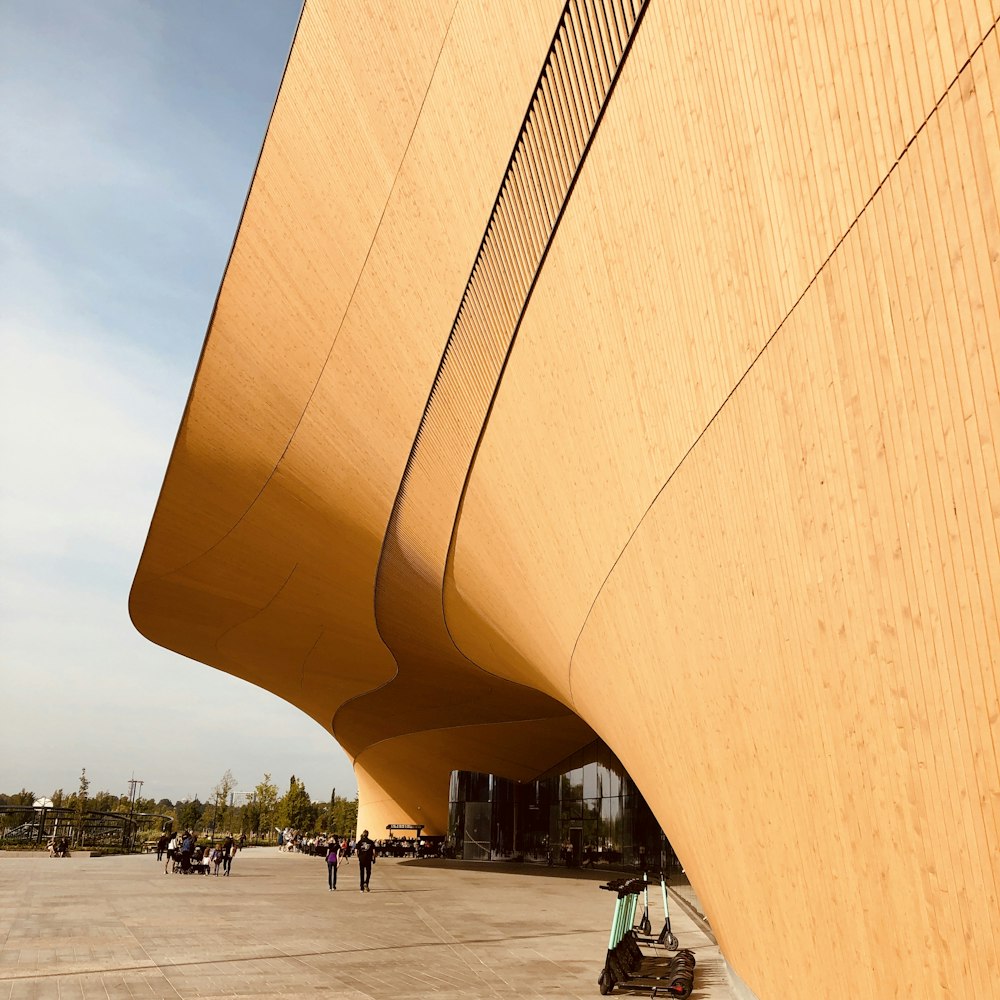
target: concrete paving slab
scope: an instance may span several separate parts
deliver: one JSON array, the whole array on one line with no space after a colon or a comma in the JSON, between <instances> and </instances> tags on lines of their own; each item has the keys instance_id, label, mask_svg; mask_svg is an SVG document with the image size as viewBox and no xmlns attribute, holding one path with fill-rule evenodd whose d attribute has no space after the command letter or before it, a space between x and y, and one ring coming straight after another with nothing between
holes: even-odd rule
<instances>
[{"instance_id":1,"label":"concrete paving slab","mask_svg":"<svg viewBox=\"0 0 1000 1000\"><path fill-rule=\"evenodd\" d=\"M341 869L337 892L329 892L323 859L254 848L236 856L231 877L166 875L152 856L52 859L0 853L0 1000L215 1000L226 997L344 1000L393 1000L404 997L432 997L438 1000L509 997L588 998L597 997L614 897L596 888L607 874L508 865L413 862L382 858L376 863L370 893L359 892L356 861ZM671 913L674 932L697 956L694 1000L732 1000L722 958L709 933L679 907ZM655 927L662 917L657 906L650 915Z\"/></svg>"}]
</instances>

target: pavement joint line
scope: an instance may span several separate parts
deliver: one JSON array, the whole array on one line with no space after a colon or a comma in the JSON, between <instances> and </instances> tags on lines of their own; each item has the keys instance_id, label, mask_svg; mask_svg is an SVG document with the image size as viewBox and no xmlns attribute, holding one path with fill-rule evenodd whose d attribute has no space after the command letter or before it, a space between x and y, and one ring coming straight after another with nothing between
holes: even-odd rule
<instances>
[{"instance_id":1,"label":"pavement joint line","mask_svg":"<svg viewBox=\"0 0 1000 1000\"><path fill-rule=\"evenodd\" d=\"M440 944L448 946L458 960L468 968L471 975L476 977L489 989L497 992L493 984L486 982L483 973L483 969L493 973L500 982L509 987L509 983L495 970L491 970L484 962L473 953L473 961L470 962L466 955L468 944L456 938L452 933L447 930L439 920L431 915L423 905L418 902L413 905L421 921L427 929L438 936ZM475 968L476 961L482 968Z\"/></svg>"},{"instance_id":2,"label":"pavement joint line","mask_svg":"<svg viewBox=\"0 0 1000 1000\"><path fill-rule=\"evenodd\" d=\"M377 954L389 950L399 951L408 949L447 948L454 950L456 944L464 948L474 945L503 944L512 940L522 940L531 941L555 936L574 937L582 931L575 929L557 934L506 935L502 937L473 939L458 942L436 941L402 943L390 946L343 948L327 951L295 953L281 951L277 954L248 956L242 955L225 958L203 959L181 962L157 962L150 957L148 964L114 966L105 968L59 971L18 975L0 975L0 982L14 982L41 979L102 975L151 971L158 971L256 961L278 960L282 959L295 960L333 956Z\"/></svg>"},{"instance_id":3,"label":"pavement joint line","mask_svg":"<svg viewBox=\"0 0 1000 1000\"><path fill-rule=\"evenodd\" d=\"M0 1000L61 997L65 1000L211 1000L242 996L265 1000L305 1000L317 992L347 1000L395 1000L402 996L506 1000L511 996L584 1000L596 991L594 984L607 941L607 896L561 878L523 879L524 871L386 861L385 884L367 897L348 892L344 901L327 892L325 865L282 863L269 851L247 852L245 876L221 888L195 880L168 879L141 857L82 862L79 872L14 862L8 870L0 862L0 894L14 904L13 921L0 921L0 941L7 931L7 948L0 952ZM703 1000L734 1000L719 951L679 902L672 928L697 954ZM614 872L586 873L583 883L617 877ZM15 891L22 879L36 883L30 895ZM684 901L701 910L691 894Z\"/></svg>"},{"instance_id":4,"label":"pavement joint line","mask_svg":"<svg viewBox=\"0 0 1000 1000\"><path fill-rule=\"evenodd\" d=\"M158 968L157 964L137 936L134 928L129 925L127 921L123 920L121 914L116 914L121 926L124 926L147 961L153 968ZM160 974L164 982L179 1000L183 1000L181 993L179 992L166 973L160 970Z\"/></svg>"}]
</instances>

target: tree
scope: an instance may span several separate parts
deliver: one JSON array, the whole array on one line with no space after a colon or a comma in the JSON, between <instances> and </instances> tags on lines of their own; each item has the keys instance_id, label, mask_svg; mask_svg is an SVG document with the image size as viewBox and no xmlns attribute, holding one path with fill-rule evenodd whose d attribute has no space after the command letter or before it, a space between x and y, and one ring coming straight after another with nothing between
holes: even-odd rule
<instances>
[{"instance_id":1,"label":"tree","mask_svg":"<svg viewBox=\"0 0 1000 1000\"><path fill-rule=\"evenodd\" d=\"M262 780L253 790L252 799L255 811L253 815L254 823L253 829L256 835L262 830L266 830L269 838L275 824L278 804L277 786L272 782L270 773L265 773Z\"/></svg>"},{"instance_id":2,"label":"tree","mask_svg":"<svg viewBox=\"0 0 1000 1000\"><path fill-rule=\"evenodd\" d=\"M103 812L115 812L127 810L128 801L126 797L123 804L123 797L110 792L106 790L100 790L90 797L89 805L92 810Z\"/></svg>"},{"instance_id":3,"label":"tree","mask_svg":"<svg viewBox=\"0 0 1000 1000\"><path fill-rule=\"evenodd\" d=\"M217 826L224 828L224 823L228 799L232 791L237 787L238 783L232 774L231 770L227 769L213 791L214 800L213 801L214 807L212 825L212 834L214 839Z\"/></svg>"},{"instance_id":4,"label":"tree","mask_svg":"<svg viewBox=\"0 0 1000 1000\"><path fill-rule=\"evenodd\" d=\"M303 782L299 781L293 776L288 790L279 803L278 816L279 825L288 826L301 831L310 831L315 823L316 813Z\"/></svg>"},{"instance_id":5,"label":"tree","mask_svg":"<svg viewBox=\"0 0 1000 1000\"><path fill-rule=\"evenodd\" d=\"M352 801L344 798L337 798L334 803L331 816L330 832L349 837L354 835L357 828L358 806L358 800L356 796Z\"/></svg>"},{"instance_id":6,"label":"tree","mask_svg":"<svg viewBox=\"0 0 1000 1000\"><path fill-rule=\"evenodd\" d=\"M144 798L137 795L132 806L134 813L154 813L157 809L157 803L151 798Z\"/></svg>"},{"instance_id":7,"label":"tree","mask_svg":"<svg viewBox=\"0 0 1000 1000\"><path fill-rule=\"evenodd\" d=\"M331 796L331 802L319 809L317 817L318 829L339 836L353 836L356 830L358 805L357 798L350 800L337 797L334 790Z\"/></svg>"},{"instance_id":8,"label":"tree","mask_svg":"<svg viewBox=\"0 0 1000 1000\"><path fill-rule=\"evenodd\" d=\"M75 805L75 822L74 827L77 843L82 843L83 837L83 817L86 807L87 795L91 781L87 778L85 768L82 767L77 798Z\"/></svg>"},{"instance_id":9,"label":"tree","mask_svg":"<svg viewBox=\"0 0 1000 1000\"><path fill-rule=\"evenodd\" d=\"M249 794L249 795L242 812L242 818L241 833L248 833L255 838L259 835L259 831L261 826L261 812L259 803L256 794L256 789Z\"/></svg>"},{"instance_id":10,"label":"tree","mask_svg":"<svg viewBox=\"0 0 1000 1000\"><path fill-rule=\"evenodd\" d=\"M177 803L176 811L178 827L182 830L195 830L198 826L205 811L205 807L196 796L191 800Z\"/></svg>"}]
</instances>

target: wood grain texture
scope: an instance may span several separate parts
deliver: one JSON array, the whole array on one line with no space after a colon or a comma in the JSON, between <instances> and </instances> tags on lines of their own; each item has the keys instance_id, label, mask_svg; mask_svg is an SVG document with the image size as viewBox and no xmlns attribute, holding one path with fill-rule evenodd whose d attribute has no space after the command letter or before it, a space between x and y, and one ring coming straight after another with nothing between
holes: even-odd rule
<instances>
[{"instance_id":1,"label":"wood grain texture","mask_svg":"<svg viewBox=\"0 0 1000 1000\"><path fill-rule=\"evenodd\" d=\"M333 730L355 759L365 827L412 821L444 829L448 772L465 767L527 780L600 735L630 771L687 868L730 963L759 997L995 997L1000 975L1000 485L996 442L1000 431L1000 53L996 2L716 4L651 0L557 227L566 149L578 148L622 49L623 7L570 1L583 26L558 46L545 112L530 124L533 158L518 175L540 202L521 195L494 248L487 293L447 365L440 364L563 5L383 4L372 14L309 0L131 595L132 620L153 640L275 691ZM552 241L533 289L526 275L548 224ZM505 368L493 330L515 337Z\"/></svg>"},{"instance_id":2,"label":"wood grain texture","mask_svg":"<svg viewBox=\"0 0 1000 1000\"><path fill-rule=\"evenodd\" d=\"M562 228L509 364L466 493L446 600L451 631L469 657L526 682L534 670L599 732L635 777L695 882L729 961L761 997L811 996L872 995L992 997L998 978L998 669L998 336L996 31L953 81L931 50L925 72L942 85L920 114L908 112L914 142L847 165L819 107L800 118L783 94L787 62L768 95L782 122L774 148L762 150L724 131L736 120L731 87L713 109L703 81L687 79L682 25L654 6ZM830 949L833 905L859 909L860 916ZM901 79L885 52L863 72ZM722 145L748 153L721 172ZM624 157L632 181L625 192L612 183ZM808 147L815 179L793 164ZM943 941L954 960L937 960Z\"/></svg>"}]
</instances>

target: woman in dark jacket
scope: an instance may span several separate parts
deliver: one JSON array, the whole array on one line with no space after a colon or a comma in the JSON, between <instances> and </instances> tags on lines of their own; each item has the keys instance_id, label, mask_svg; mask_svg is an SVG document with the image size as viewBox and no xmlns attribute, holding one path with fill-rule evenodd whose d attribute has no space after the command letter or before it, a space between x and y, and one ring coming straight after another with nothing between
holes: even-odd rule
<instances>
[{"instance_id":1,"label":"woman in dark jacket","mask_svg":"<svg viewBox=\"0 0 1000 1000\"><path fill-rule=\"evenodd\" d=\"M335 838L332 838L327 847L326 860L328 867L328 881L329 891L336 891L337 871L339 863L340 848Z\"/></svg>"}]
</instances>

